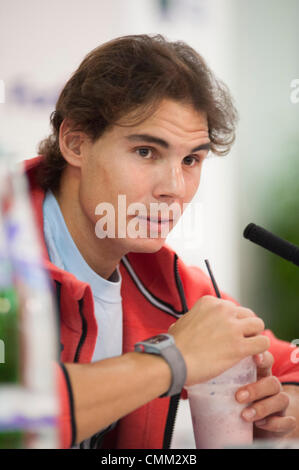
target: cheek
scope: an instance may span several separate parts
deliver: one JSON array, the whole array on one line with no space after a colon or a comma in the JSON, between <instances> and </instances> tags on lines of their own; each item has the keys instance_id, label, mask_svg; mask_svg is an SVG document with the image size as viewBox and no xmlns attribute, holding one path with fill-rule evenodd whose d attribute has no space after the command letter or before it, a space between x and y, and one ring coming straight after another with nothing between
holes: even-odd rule
<instances>
[{"instance_id":1,"label":"cheek","mask_svg":"<svg viewBox=\"0 0 299 470\"><path fill-rule=\"evenodd\" d=\"M199 187L200 181L200 173L194 177L193 177L189 179L186 183L186 192L185 201L188 202L193 198L197 191Z\"/></svg>"},{"instance_id":2,"label":"cheek","mask_svg":"<svg viewBox=\"0 0 299 470\"><path fill-rule=\"evenodd\" d=\"M91 162L90 164L85 166L82 170L79 193L80 204L83 211L90 221L95 224L98 219L98 215L96 215L96 209L99 204L104 203L108 203L114 205L113 188L111 187L111 183L109 173L106 168L98 164Z\"/></svg>"},{"instance_id":3,"label":"cheek","mask_svg":"<svg viewBox=\"0 0 299 470\"><path fill-rule=\"evenodd\" d=\"M104 196L107 198L108 194L106 188L109 188L109 176L104 169L95 167L95 168L90 167L86 171L82 176L81 185L81 192L83 196L93 202L94 205L102 201Z\"/></svg>"},{"instance_id":4,"label":"cheek","mask_svg":"<svg viewBox=\"0 0 299 470\"><path fill-rule=\"evenodd\" d=\"M98 203L104 200L110 200L113 193L115 193L118 185L119 185L120 173L118 166L114 164L114 158L108 159L103 156L93 156L82 170L82 179L81 183L84 188L84 192L89 194L90 197L99 199Z\"/></svg>"},{"instance_id":5,"label":"cheek","mask_svg":"<svg viewBox=\"0 0 299 470\"><path fill-rule=\"evenodd\" d=\"M128 203L137 202L143 201L145 196L147 196L151 188L151 176L148 172L134 164L129 161L128 160L126 165L122 165L115 173L115 177L113 181L113 185L115 188L118 194L126 195Z\"/></svg>"}]
</instances>

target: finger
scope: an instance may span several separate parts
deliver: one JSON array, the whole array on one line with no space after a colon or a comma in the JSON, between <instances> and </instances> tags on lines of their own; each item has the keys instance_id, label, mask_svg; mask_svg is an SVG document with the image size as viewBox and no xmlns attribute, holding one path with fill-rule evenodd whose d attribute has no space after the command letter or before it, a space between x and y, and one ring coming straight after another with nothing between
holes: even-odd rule
<instances>
[{"instance_id":1,"label":"finger","mask_svg":"<svg viewBox=\"0 0 299 470\"><path fill-rule=\"evenodd\" d=\"M277 377L273 375L268 377L264 377L256 382L241 387L237 390L236 395L237 400L241 403L249 403L254 402L261 399L282 393L282 387Z\"/></svg>"},{"instance_id":2,"label":"finger","mask_svg":"<svg viewBox=\"0 0 299 470\"><path fill-rule=\"evenodd\" d=\"M257 335L255 336L247 337L245 338L243 348L244 346L244 357L247 356L254 355L265 352L265 351L269 349L270 345L270 341L268 337L264 335Z\"/></svg>"},{"instance_id":3,"label":"finger","mask_svg":"<svg viewBox=\"0 0 299 470\"><path fill-rule=\"evenodd\" d=\"M254 360L257 365L257 378L260 379L260 378L272 375L272 368L274 361L273 355L268 351L265 351L265 352L254 356Z\"/></svg>"},{"instance_id":4,"label":"finger","mask_svg":"<svg viewBox=\"0 0 299 470\"><path fill-rule=\"evenodd\" d=\"M238 307L236 311L236 317L240 319L252 317L256 317L256 314L251 310L247 308L243 307Z\"/></svg>"},{"instance_id":5,"label":"finger","mask_svg":"<svg viewBox=\"0 0 299 470\"><path fill-rule=\"evenodd\" d=\"M266 431L277 433L287 433L292 431L295 430L296 426L296 418L293 416L286 416L282 417L276 416L272 416L265 419L258 421L255 422L254 425Z\"/></svg>"},{"instance_id":6,"label":"finger","mask_svg":"<svg viewBox=\"0 0 299 470\"><path fill-rule=\"evenodd\" d=\"M240 324L244 337L248 337L259 334L264 330L265 326L263 320L257 317L248 317L250 318L245 318L240 320Z\"/></svg>"},{"instance_id":7,"label":"finger","mask_svg":"<svg viewBox=\"0 0 299 470\"><path fill-rule=\"evenodd\" d=\"M279 393L279 394L256 402L251 406L243 410L241 414L244 419L249 422L256 421L266 418L274 414L284 414L285 411L289 404L289 398L287 394L283 393Z\"/></svg>"}]
</instances>

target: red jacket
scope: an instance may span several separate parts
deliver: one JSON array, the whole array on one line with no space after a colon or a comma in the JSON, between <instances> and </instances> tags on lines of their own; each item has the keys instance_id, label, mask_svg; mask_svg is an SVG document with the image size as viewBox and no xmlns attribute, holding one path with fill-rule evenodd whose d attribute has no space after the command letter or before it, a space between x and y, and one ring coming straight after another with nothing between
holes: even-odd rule
<instances>
[{"instance_id":1,"label":"red jacket","mask_svg":"<svg viewBox=\"0 0 299 470\"><path fill-rule=\"evenodd\" d=\"M122 282L121 292L123 301L123 353L133 351L135 342L168 330L169 326L184 313L203 295L215 295L209 277L196 267L187 267L168 246L164 246L155 254L137 253L130 253L121 260L120 267ZM61 346L60 359L57 368L61 409L60 422L61 447L68 448L75 442L76 432L71 385L63 363L87 363L91 361L97 337L97 325L94 313L93 298L90 286L80 281L72 274L58 268L50 262L43 236L43 214L42 207L45 194L36 182L36 170L42 158L38 157L24 162L29 184L31 198L40 233L46 266L55 285L60 314L60 340ZM169 447L179 396L155 399L121 419L114 430L110 431L104 438L102 448L114 449L146 448L151 449ZM265 333L271 340L270 351L276 359L272 370L282 383L299 383L299 364L293 364L290 359L293 349L289 343L277 339L270 331L266 329ZM230 299L226 294L222 294L223 298Z\"/></svg>"}]
</instances>

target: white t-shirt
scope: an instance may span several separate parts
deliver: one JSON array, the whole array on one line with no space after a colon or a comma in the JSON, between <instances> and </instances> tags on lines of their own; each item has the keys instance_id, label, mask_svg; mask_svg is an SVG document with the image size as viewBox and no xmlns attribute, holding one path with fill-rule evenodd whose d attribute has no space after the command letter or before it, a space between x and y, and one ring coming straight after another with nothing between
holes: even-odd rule
<instances>
[{"instance_id":1,"label":"white t-shirt","mask_svg":"<svg viewBox=\"0 0 299 470\"><path fill-rule=\"evenodd\" d=\"M98 329L98 333L95 347L92 359L92 362L103 359L117 356L122 354L122 318L121 275L118 266L110 278L106 280L96 273L91 268L84 259L77 247L69 232L58 203L53 193L49 190L46 194L43 206L44 230L45 240L51 262L58 267L67 271L74 275L80 280L89 284L93 293L94 303L94 308Z\"/></svg>"}]
</instances>

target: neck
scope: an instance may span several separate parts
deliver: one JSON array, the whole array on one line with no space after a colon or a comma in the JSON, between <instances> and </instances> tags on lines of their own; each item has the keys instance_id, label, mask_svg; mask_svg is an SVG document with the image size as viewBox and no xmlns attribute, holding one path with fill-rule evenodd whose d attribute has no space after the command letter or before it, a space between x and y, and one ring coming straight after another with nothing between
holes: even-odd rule
<instances>
[{"instance_id":1,"label":"neck","mask_svg":"<svg viewBox=\"0 0 299 470\"><path fill-rule=\"evenodd\" d=\"M79 170L69 166L63 171L59 190L55 190L54 194L58 202L66 224L69 231L79 251L87 263L97 274L106 279L111 277L120 261L121 257L126 253L117 252L116 248L109 238L104 239L100 239L96 236L95 229L95 223L89 219L80 202L79 195Z\"/></svg>"}]
</instances>

